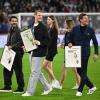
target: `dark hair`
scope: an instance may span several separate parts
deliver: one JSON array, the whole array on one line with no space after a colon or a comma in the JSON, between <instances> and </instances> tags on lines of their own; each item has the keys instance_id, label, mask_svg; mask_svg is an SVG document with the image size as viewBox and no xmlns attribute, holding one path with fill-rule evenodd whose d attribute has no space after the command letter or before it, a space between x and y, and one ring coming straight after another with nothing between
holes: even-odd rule
<instances>
[{"instance_id":1,"label":"dark hair","mask_svg":"<svg viewBox=\"0 0 100 100\"><path fill-rule=\"evenodd\" d=\"M12 19L13 18L17 19L17 20L19 19L15 16L11 16L9 19L10 22Z\"/></svg>"},{"instance_id":2,"label":"dark hair","mask_svg":"<svg viewBox=\"0 0 100 100\"><path fill-rule=\"evenodd\" d=\"M47 17L51 18L54 22L53 21L53 26L52 27L56 29L58 32L58 24L57 20L55 16L52 15Z\"/></svg>"},{"instance_id":3,"label":"dark hair","mask_svg":"<svg viewBox=\"0 0 100 100\"><path fill-rule=\"evenodd\" d=\"M51 15L52 16L47 16L53 20L55 20L55 16Z\"/></svg>"},{"instance_id":4,"label":"dark hair","mask_svg":"<svg viewBox=\"0 0 100 100\"><path fill-rule=\"evenodd\" d=\"M79 16L79 21L85 16L87 16L87 14L83 13L82 12Z\"/></svg>"}]
</instances>

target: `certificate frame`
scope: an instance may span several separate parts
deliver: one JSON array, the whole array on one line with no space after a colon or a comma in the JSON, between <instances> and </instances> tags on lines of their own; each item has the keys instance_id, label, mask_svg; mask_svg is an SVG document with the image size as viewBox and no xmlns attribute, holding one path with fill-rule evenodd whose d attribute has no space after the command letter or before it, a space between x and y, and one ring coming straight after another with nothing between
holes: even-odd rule
<instances>
[{"instance_id":1,"label":"certificate frame","mask_svg":"<svg viewBox=\"0 0 100 100\"><path fill-rule=\"evenodd\" d=\"M13 64L15 58L16 52L14 52L14 51L10 49L9 51L8 46L5 46L1 57L0 64L2 64L7 70L11 71Z\"/></svg>"},{"instance_id":2,"label":"certificate frame","mask_svg":"<svg viewBox=\"0 0 100 100\"><path fill-rule=\"evenodd\" d=\"M81 46L73 46L70 48L67 46L65 46L65 67L81 67Z\"/></svg>"},{"instance_id":3,"label":"certificate frame","mask_svg":"<svg viewBox=\"0 0 100 100\"><path fill-rule=\"evenodd\" d=\"M31 29L27 29L27 30L21 32L22 41L23 41L25 48L26 52L32 51L33 50L37 48L37 45L33 45L32 42L34 39L35 41L35 38L32 33Z\"/></svg>"}]
</instances>

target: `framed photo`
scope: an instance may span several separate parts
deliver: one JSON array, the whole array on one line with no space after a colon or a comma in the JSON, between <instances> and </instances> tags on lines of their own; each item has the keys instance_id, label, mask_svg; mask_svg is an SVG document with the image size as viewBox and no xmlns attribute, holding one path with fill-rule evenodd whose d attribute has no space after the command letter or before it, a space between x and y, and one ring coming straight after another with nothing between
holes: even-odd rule
<instances>
[{"instance_id":1,"label":"framed photo","mask_svg":"<svg viewBox=\"0 0 100 100\"><path fill-rule=\"evenodd\" d=\"M81 67L81 47L79 46L73 46L70 48L67 46L65 46L65 67Z\"/></svg>"},{"instance_id":2,"label":"framed photo","mask_svg":"<svg viewBox=\"0 0 100 100\"><path fill-rule=\"evenodd\" d=\"M14 59L16 54L13 50L9 50L7 46L5 46L4 49L1 59L0 63L7 69L8 69L10 72L14 61Z\"/></svg>"},{"instance_id":3,"label":"framed photo","mask_svg":"<svg viewBox=\"0 0 100 100\"><path fill-rule=\"evenodd\" d=\"M21 32L21 36L25 47L26 52L32 51L33 50L37 48L37 46L32 44L32 42L35 38L32 33L31 29L27 29L27 30Z\"/></svg>"}]
</instances>

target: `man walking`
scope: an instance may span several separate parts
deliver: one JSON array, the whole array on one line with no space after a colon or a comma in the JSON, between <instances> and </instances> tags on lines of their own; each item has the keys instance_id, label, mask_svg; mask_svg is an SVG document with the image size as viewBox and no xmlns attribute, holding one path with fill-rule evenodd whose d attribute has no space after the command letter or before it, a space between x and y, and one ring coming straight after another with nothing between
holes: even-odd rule
<instances>
[{"instance_id":1,"label":"man walking","mask_svg":"<svg viewBox=\"0 0 100 100\"><path fill-rule=\"evenodd\" d=\"M81 46L81 50L82 54L81 59L82 65L81 63L81 68L77 68L77 71L81 78L80 83L78 90L76 94L76 96L82 96L82 92L85 84L86 85L89 87L89 90L87 94L91 94L97 89L89 79L87 75L87 70L88 62L90 54L90 40L92 40L94 45L94 58L93 56L94 61L96 61L98 57L98 43L96 38L95 33L93 29L94 28L92 28L88 25L89 23L89 19L87 15L83 13L79 15L79 17L80 25L75 26L72 30L72 34L69 35L68 39L67 43L68 41L68 46L71 47L73 45L77 46ZM73 43L75 44L72 44Z\"/></svg>"},{"instance_id":2,"label":"man walking","mask_svg":"<svg viewBox=\"0 0 100 100\"><path fill-rule=\"evenodd\" d=\"M32 31L35 38L32 43L36 45L37 45L37 49L36 49L32 51L31 66L31 71L30 78L28 84L27 90L26 93L22 94L22 96L30 96L34 95L36 87L38 81L40 81L44 88L44 93L43 91L42 95L47 95L50 91L51 93L52 89L50 85L49 85L47 81L43 75L43 72L42 74L41 70L43 63L45 57L47 52L47 48L49 43L49 37L47 28L42 22L42 11L40 10L36 10L34 14L35 18L35 21L32 28Z\"/></svg>"},{"instance_id":3,"label":"man walking","mask_svg":"<svg viewBox=\"0 0 100 100\"><path fill-rule=\"evenodd\" d=\"M18 86L17 89L12 93L20 93L24 91L23 89L24 87L24 81L22 67L22 63L23 53L24 53L22 48L23 44L20 34L20 30L17 25L18 19L17 21L17 17L13 16L11 16L10 19L10 25L11 25L7 40L7 44L8 48L13 50L17 53L16 54L13 65L11 71L8 71L5 67L4 70L4 74L3 72L4 78L4 88L0 89L0 92L12 92L12 87L11 89L12 81L12 77L13 71L14 69L17 81Z\"/></svg>"}]
</instances>

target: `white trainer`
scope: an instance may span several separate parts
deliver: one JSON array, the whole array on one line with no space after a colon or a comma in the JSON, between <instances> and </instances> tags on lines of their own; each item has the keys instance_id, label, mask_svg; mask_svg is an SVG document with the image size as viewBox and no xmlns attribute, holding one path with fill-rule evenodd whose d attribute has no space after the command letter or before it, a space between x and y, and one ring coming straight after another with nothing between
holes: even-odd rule
<instances>
[{"instance_id":1,"label":"white trainer","mask_svg":"<svg viewBox=\"0 0 100 100\"><path fill-rule=\"evenodd\" d=\"M58 89L62 90L62 86L60 84L60 87Z\"/></svg>"},{"instance_id":2,"label":"white trainer","mask_svg":"<svg viewBox=\"0 0 100 100\"><path fill-rule=\"evenodd\" d=\"M95 90L96 92L97 89L98 88L94 87L90 89L89 90L87 94L93 94Z\"/></svg>"},{"instance_id":3,"label":"white trainer","mask_svg":"<svg viewBox=\"0 0 100 100\"><path fill-rule=\"evenodd\" d=\"M23 96L32 96L30 93L26 92L23 94L21 95Z\"/></svg>"},{"instance_id":4,"label":"white trainer","mask_svg":"<svg viewBox=\"0 0 100 100\"><path fill-rule=\"evenodd\" d=\"M52 91L52 87L50 87L50 89L43 92L41 95L47 95Z\"/></svg>"},{"instance_id":5,"label":"white trainer","mask_svg":"<svg viewBox=\"0 0 100 100\"><path fill-rule=\"evenodd\" d=\"M61 87L60 84L57 80L53 80L51 84L52 87L58 89L62 89L62 85Z\"/></svg>"},{"instance_id":6,"label":"white trainer","mask_svg":"<svg viewBox=\"0 0 100 100\"><path fill-rule=\"evenodd\" d=\"M82 92L77 91L76 94L76 96L82 96Z\"/></svg>"},{"instance_id":7,"label":"white trainer","mask_svg":"<svg viewBox=\"0 0 100 100\"><path fill-rule=\"evenodd\" d=\"M77 88L79 87L77 83L72 89L77 90L75 89L79 89Z\"/></svg>"}]
</instances>

